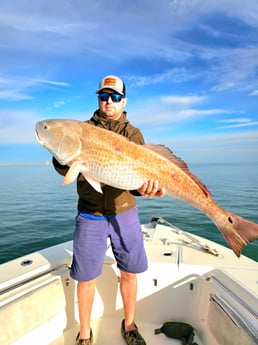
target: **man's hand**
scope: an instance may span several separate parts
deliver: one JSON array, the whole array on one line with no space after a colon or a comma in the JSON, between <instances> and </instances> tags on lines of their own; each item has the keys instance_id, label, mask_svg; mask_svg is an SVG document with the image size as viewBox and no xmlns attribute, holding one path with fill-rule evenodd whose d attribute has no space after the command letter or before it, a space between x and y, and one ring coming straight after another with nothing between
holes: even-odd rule
<instances>
[{"instance_id":1,"label":"man's hand","mask_svg":"<svg viewBox=\"0 0 258 345\"><path fill-rule=\"evenodd\" d=\"M143 196L147 198L152 198L155 196L162 197L165 195L166 191L164 187L160 188L159 185L158 181L154 180L149 180L149 181L143 184L141 188L138 189L138 192Z\"/></svg>"}]
</instances>

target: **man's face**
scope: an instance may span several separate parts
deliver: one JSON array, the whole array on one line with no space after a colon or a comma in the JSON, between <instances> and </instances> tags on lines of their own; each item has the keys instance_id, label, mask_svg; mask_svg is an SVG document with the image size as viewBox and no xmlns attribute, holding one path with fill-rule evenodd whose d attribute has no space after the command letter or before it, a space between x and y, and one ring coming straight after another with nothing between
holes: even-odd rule
<instances>
[{"instance_id":1,"label":"man's face","mask_svg":"<svg viewBox=\"0 0 258 345\"><path fill-rule=\"evenodd\" d=\"M98 102L100 111L100 115L106 118L114 120L118 120L121 115L125 106L126 106L127 100L126 98L122 98L120 102L116 102L112 101L111 97L108 97L108 99L104 101L101 100L99 96L98 97ZM103 93L107 93L111 94L116 92L111 89L104 89L100 92Z\"/></svg>"}]
</instances>

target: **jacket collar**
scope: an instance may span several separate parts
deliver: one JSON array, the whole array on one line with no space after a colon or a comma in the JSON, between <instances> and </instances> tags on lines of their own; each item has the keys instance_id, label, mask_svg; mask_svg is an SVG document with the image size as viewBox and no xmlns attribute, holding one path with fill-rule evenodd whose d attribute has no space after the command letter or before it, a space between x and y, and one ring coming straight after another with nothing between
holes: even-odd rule
<instances>
[{"instance_id":1,"label":"jacket collar","mask_svg":"<svg viewBox=\"0 0 258 345\"><path fill-rule=\"evenodd\" d=\"M100 117L99 110L98 110L96 111L95 111L91 119L90 118L90 122L92 122L97 126L102 127L109 130L116 131L117 133L117 129L121 129L120 130L126 127L129 122L126 117L127 114L124 110L123 112L118 120L107 119L101 116Z\"/></svg>"}]
</instances>

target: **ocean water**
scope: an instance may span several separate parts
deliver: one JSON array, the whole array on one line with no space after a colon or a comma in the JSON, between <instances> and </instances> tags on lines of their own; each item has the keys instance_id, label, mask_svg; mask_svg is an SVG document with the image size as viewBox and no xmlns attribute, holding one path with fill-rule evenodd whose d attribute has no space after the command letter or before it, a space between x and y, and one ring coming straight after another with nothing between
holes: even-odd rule
<instances>
[{"instance_id":1,"label":"ocean water","mask_svg":"<svg viewBox=\"0 0 258 345\"><path fill-rule=\"evenodd\" d=\"M62 186L62 177L55 172L52 166L0 166L0 248L0 264L15 258L38 250L53 245L72 239L77 202L76 184ZM190 166L192 172L201 179L211 192L214 198L222 207L258 223L258 164L239 165L225 164L216 164L202 165L194 164ZM225 240L210 219L202 213L184 202L166 196L163 198L145 199L141 197L137 198L140 218L141 222L148 222L153 216L161 217L186 231L199 235L227 246ZM258 239L244 248L243 254L258 261Z\"/></svg>"}]
</instances>

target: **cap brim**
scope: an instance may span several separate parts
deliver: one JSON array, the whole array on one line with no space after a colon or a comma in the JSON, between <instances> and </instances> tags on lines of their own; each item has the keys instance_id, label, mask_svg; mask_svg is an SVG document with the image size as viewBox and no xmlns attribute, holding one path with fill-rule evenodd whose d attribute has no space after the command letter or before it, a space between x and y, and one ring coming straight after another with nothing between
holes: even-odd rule
<instances>
[{"instance_id":1,"label":"cap brim","mask_svg":"<svg viewBox=\"0 0 258 345\"><path fill-rule=\"evenodd\" d=\"M124 95L121 91L114 87L110 88L112 87L105 87L98 89L96 92L96 94L99 94L102 90L109 89L114 91L123 96L124 96Z\"/></svg>"}]
</instances>

